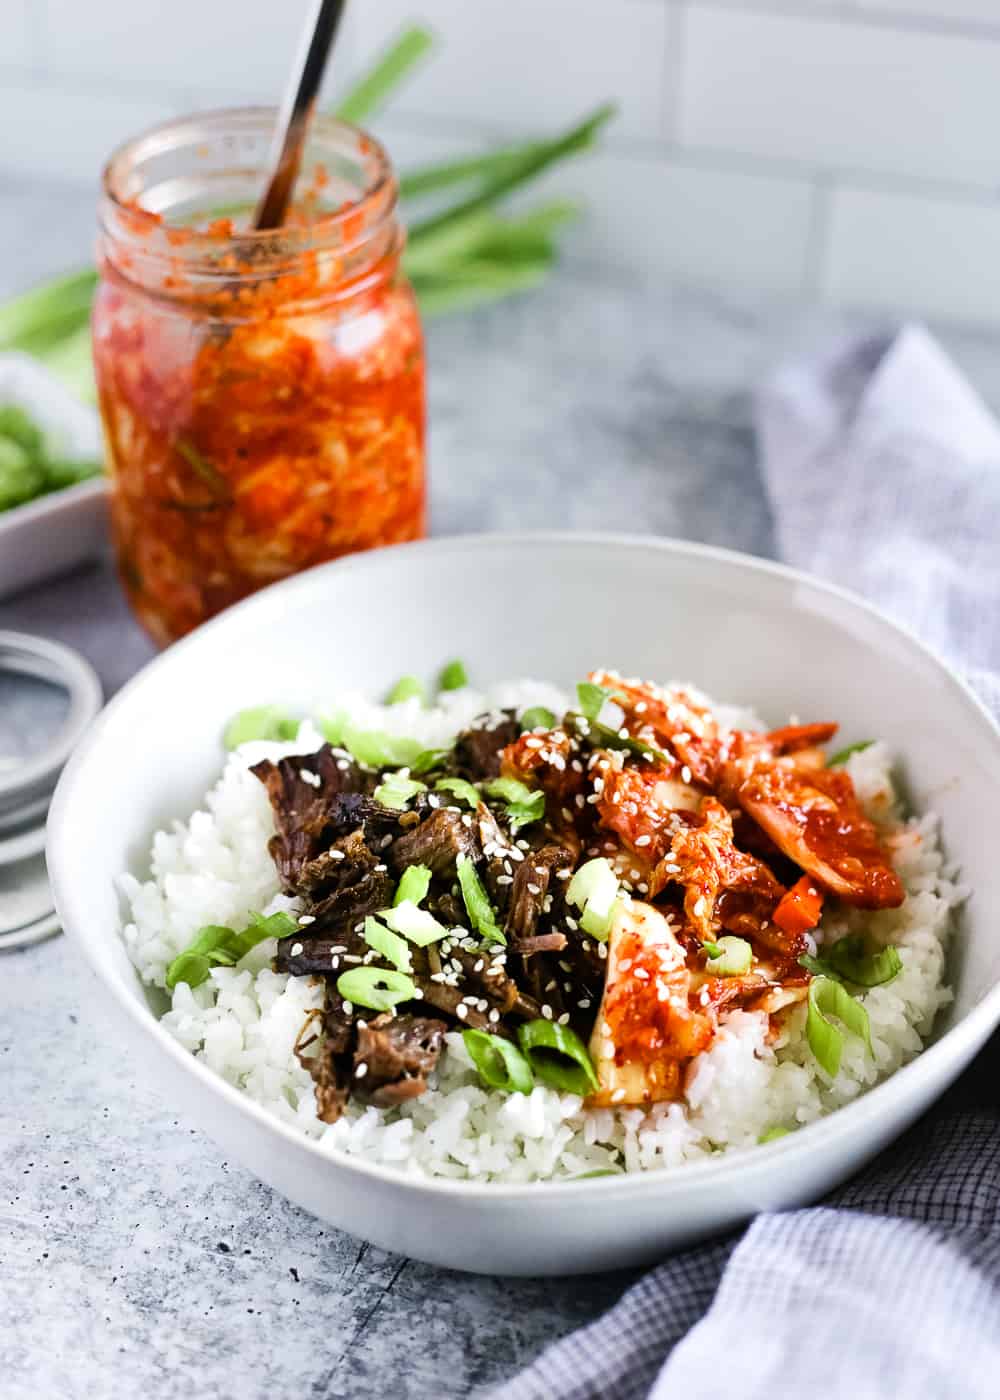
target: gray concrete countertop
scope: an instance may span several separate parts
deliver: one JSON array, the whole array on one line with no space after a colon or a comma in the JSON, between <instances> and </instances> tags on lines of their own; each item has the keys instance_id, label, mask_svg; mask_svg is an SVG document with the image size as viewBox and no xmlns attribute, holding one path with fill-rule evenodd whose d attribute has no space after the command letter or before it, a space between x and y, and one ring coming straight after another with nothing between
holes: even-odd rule
<instances>
[{"instance_id":1,"label":"gray concrete countertop","mask_svg":"<svg viewBox=\"0 0 1000 1400\"><path fill-rule=\"evenodd\" d=\"M59 939L0 961L0 1393L8 1400L259 1398L466 1396L513 1373L547 1342L601 1313L631 1280L625 1275L559 1280L501 1280L452 1274L381 1252L322 1226L255 1180L144 1085L91 1004L91 982L66 941ZM430 329L433 529L435 533L557 526L676 534L765 554L772 553L771 524L755 461L748 391L782 356L861 322L826 312L606 280L579 268L562 272L540 293L491 310L436 323ZM0 605L0 627L18 627L71 641L92 658L111 692L151 655L105 564ZM24 183L5 190L0 206L0 297L81 261L92 242L92 193ZM991 403L1000 406L1000 342L986 335L943 330L942 340Z\"/></svg>"}]
</instances>

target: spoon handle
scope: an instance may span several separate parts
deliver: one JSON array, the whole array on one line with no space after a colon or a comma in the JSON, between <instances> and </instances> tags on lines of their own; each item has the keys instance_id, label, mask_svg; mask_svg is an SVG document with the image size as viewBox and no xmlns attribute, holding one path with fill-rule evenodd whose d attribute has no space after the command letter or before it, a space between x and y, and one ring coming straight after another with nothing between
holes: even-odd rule
<instances>
[{"instance_id":1,"label":"spoon handle","mask_svg":"<svg viewBox=\"0 0 1000 1400\"><path fill-rule=\"evenodd\" d=\"M328 57L347 0L314 0L312 17L304 28L298 60L295 65L279 111L272 150L272 174L254 214L252 226L256 229L279 228L283 223L300 167L309 123Z\"/></svg>"}]
</instances>

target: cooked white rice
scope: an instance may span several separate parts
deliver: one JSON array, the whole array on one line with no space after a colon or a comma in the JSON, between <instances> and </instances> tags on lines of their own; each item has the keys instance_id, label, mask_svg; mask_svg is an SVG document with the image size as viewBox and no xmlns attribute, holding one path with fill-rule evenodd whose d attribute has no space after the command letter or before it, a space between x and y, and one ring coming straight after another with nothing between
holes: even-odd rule
<instances>
[{"instance_id":1,"label":"cooked white rice","mask_svg":"<svg viewBox=\"0 0 1000 1400\"><path fill-rule=\"evenodd\" d=\"M720 1035L696 1064L683 1101L641 1109L586 1110L577 1096L537 1085L529 1095L490 1093L481 1088L458 1033L452 1034L428 1092L403 1107L384 1110L351 1102L339 1122L327 1126L316 1118L312 1081L291 1050L308 1010L321 1004L321 989L310 980L272 972L273 942L261 944L234 968L213 969L210 980L194 990L178 984L162 1023L181 1044L270 1112L335 1152L356 1155L416 1175L516 1182L569 1177L599 1170L645 1170L700 1159L725 1149L750 1146L767 1130L805 1125L859 1095L919 1053L939 1008L951 999L944 981L944 955L952 910L964 895L942 858L934 815L904 820L897 804L886 746L880 743L850 757L848 769L864 805L883 833L908 894L902 908L873 914L841 910L823 917L819 942L865 927L877 938L897 945L903 965L899 977L864 994L875 1055L872 1061L859 1040L846 1036L840 1073L833 1082L816 1064L805 1041L803 1007L791 1013L778 1044L766 1044L767 1016L737 1010L722 1018ZM266 842L274 830L266 790L246 769L259 759L314 750L321 736L307 723L292 744L248 743L231 756L201 810L154 837L148 880L122 875L121 886L133 914L122 936L144 983L164 989L166 968L203 924L238 924L250 910L297 909L296 901L281 894ZM444 743L486 708L542 704L562 714L567 699L549 685L526 681L501 685L485 695L468 689L443 695L437 707L423 710L416 701L383 708L352 692L336 701L363 726L414 735L431 747ZM761 727L750 713L714 707L722 720L732 726Z\"/></svg>"}]
</instances>

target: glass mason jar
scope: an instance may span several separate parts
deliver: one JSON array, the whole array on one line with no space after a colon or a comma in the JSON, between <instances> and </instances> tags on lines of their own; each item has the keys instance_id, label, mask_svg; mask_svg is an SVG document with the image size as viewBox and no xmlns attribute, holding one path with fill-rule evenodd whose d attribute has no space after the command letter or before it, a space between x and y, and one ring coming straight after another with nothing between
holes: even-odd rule
<instances>
[{"instance_id":1,"label":"glass mason jar","mask_svg":"<svg viewBox=\"0 0 1000 1400\"><path fill-rule=\"evenodd\" d=\"M199 115L161 126L118 150L105 169L99 223L99 283L92 318L95 369L110 477L112 527L123 585L139 618L158 643L167 643L266 583L347 552L421 537L425 530L425 394L422 334L413 293L399 270L403 238L396 216L397 183L385 151L365 133L328 117L315 118L293 209L280 231L250 231L247 216L265 181L275 113L253 107Z\"/></svg>"}]
</instances>

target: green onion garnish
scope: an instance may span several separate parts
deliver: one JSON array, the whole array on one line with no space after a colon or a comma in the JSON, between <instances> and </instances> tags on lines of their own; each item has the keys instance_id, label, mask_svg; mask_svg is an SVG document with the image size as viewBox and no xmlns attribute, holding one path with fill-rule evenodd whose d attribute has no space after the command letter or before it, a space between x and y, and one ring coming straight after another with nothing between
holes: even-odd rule
<instances>
[{"instance_id":1,"label":"green onion garnish","mask_svg":"<svg viewBox=\"0 0 1000 1400\"><path fill-rule=\"evenodd\" d=\"M705 942L701 944L702 950L708 958L716 958L722 955L723 950L719 943L712 942Z\"/></svg>"},{"instance_id":2,"label":"green onion garnish","mask_svg":"<svg viewBox=\"0 0 1000 1400\"><path fill-rule=\"evenodd\" d=\"M419 679L412 675L404 675L394 685L387 696L385 703L390 706L415 698L424 703L426 696L425 687Z\"/></svg>"},{"instance_id":3,"label":"green onion garnish","mask_svg":"<svg viewBox=\"0 0 1000 1400\"><path fill-rule=\"evenodd\" d=\"M415 999L418 995L418 989L412 978L402 972L369 966L359 966L342 973L337 980L337 991L345 1001L379 1012L391 1011L401 1002Z\"/></svg>"},{"instance_id":4,"label":"green onion garnish","mask_svg":"<svg viewBox=\"0 0 1000 1400\"><path fill-rule=\"evenodd\" d=\"M824 975L865 987L883 985L893 980L902 971L902 961L898 950L892 945L881 947L870 945L863 935L848 935L823 950L821 956L802 955L799 959L800 964L815 975Z\"/></svg>"},{"instance_id":5,"label":"green onion garnish","mask_svg":"<svg viewBox=\"0 0 1000 1400\"><path fill-rule=\"evenodd\" d=\"M260 740L277 741L287 741L295 738L300 724L282 708L275 705L265 705L246 709L237 713L228 723L223 733L223 742L227 750L232 750L247 742Z\"/></svg>"},{"instance_id":6,"label":"green onion garnish","mask_svg":"<svg viewBox=\"0 0 1000 1400\"><path fill-rule=\"evenodd\" d=\"M389 772L374 791L374 799L383 806L396 810L403 810L414 796L426 790L426 784L397 772Z\"/></svg>"},{"instance_id":7,"label":"green onion garnish","mask_svg":"<svg viewBox=\"0 0 1000 1400\"><path fill-rule=\"evenodd\" d=\"M441 671L438 682L438 688L442 691L451 691L463 688L469 684L469 679L464 664L459 660L452 660Z\"/></svg>"},{"instance_id":8,"label":"green onion garnish","mask_svg":"<svg viewBox=\"0 0 1000 1400\"><path fill-rule=\"evenodd\" d=\"M568 1027L545 1019L536 1019L521 1025L518 1030L518 1037L521 1047L538 1079L556 1089L584 1096L598 1087L598 1079L586 1047L576 1033Z\"/></svg>"},{"instance_id":9,"label":"green onion garnish","mask_svg":"<svg viewBox=\"0 0 1000 1400\"><path fill-rule=\"evenodd\" d=\"M606 857L597 857L586 862L575 872L566 889L565 897L568 902L581 910L580 925L584 932L602 942L608 939L619 896L619 881Z\"/></svg>"},{"instance_id":10,"label":"green onion garnish","mask_svg":"<svg viewBox=\"0 0 1000 1400\"><path fill-rule=\"evenodd\" d=\"M381 924L374 918L370 916L365 919L363 936L368 945L379 952L400 972L409 973L412 969L412 965L409 947L404 939Z\"/></svg>"},{"instance_id":11,"label":"green onion garnish","mask_svg":"<svg viewBox=\"0 0 1000 1400\"><path fill-rule=\"evenodd\" d=\"M545 797L543 791L530 789L523 783L516 779L500 777L489 782L483 787L487 795L498 798L507 804L507 816L515 833L522 827L541 820L545 812Z\"/></svg>"},{"instance_id":12,"label":"green onion garnish","mask_svg":"<svg viewBox=\"0 0 1000 1400\"><path fill-rule=\"evenodd\" d=\"M843 765L854 753L861 752L872 746L875 740L866 740L853 743L843 748L828 759L828 767Z\"/></svg>"},{"instance_id":13,"label":"green onion garnish","mask_svg":"<svg viewBox=\"0 0 1000 1400\"><path fill-rule=\"evenodd\" d=\"M170 962L166 976L166 986L172 988L182 981L193 988L207 981L212 966L232 966L264 939L286 937L297 929L298 925L292 917L282 910L266 917L258 913L251 914L249 924L239 932L227 926L208 925L200 928L193 942Z\"/></svg>"},{"instance_id":14,"label":"green onion garnish","mask_svg":"<svg viewBox=\"0 0 1000 1400\"><path fill-rule=\"evenodd\" d=\"M401 901L388 910L382 911L380 916L390 928L417 946L424 947L447 936L449 932L448 928L437 920L427 911L419 907L409 899Z\"/></svg>"},{"instance_id":15,"label":"green onion garnish","mask_svg":"<svg viewBox=\"0 0 1000 1400\"><path fill-rule=\"evenodd\" d=\"M863 1005L852 997L841 983L829 977L821 975L813 977L809 987L806 1033L810 1048L819 1065L833 1079L839 1071L844 1040L843 1033L829 1018L833 1017L843 1025L846 1030L863 1040L869 1052L873 1054L868 1015Z\"/></svg>"},{"instance_id":16,"label":"green onion garnish","mask_svg":"<svg viewBox=\"0 0 1000 1400\"><path fill-rule=\"evenodd\" d=\"M530 1093L534 1083L534 1076L529 1062L516 1045L500 1036L493 1035L479 1029L468 1028L463 1031L463 1042L483 1084L488 1088L500 1090L507 1093Z\"/></svg>"},{"instance_id":17,"label":"green onion garnish","mask_svg":"<svg viewBox=\"0 0 1000 1400\"><path fill-rule=\"evenodd\" d=\"M480 795L477 789L469 782L460 778L442 778L435 785L435 790L449 793L462 800L474 809L479 805Z\"/></svg>"},{"instance_id":18,"label":"green onion garnish","mask_svg":"<svg viewBox=\"0 0 1000 1400\"><path fill-rule=\"evenodd\" d=\"M707 970L717 976L739 976L750 970L753 955L751 945L744 939L731 935L722 936L714 946L719 949L718 953L710 954Z\"/></svg>"},{"instance_id":19,"label":"green onion garnish","mask_svg":"<svg viewBox=\"0 0 1000 1400\"><path fill-rule=\"evenodd\" d=\"M779 1125L769 1128L759 1135L758 1140L758 1145L763 1145L769 1142L777 1140L789 1134L792 1130Z\"/></svg>"},{"instance_id":20,"label":"green onion garnish","mask_svg":"<svg viewBox=\"0 0 1000 1400\"><path fill-rule=\"evenodd\" d=\"M416 772L417 762L426 752L420 742L414 739L381 731L366 731L358 728L346 717L340 725L339 741L360 764L376 768L389 768L409 767Z\"/></svg>"},{"instance_id":21,"label":"green onion garnish","mask_svg":"<svg viewBox=\"0 0 1000 1400\"><path fill-rule=\"evenodd\" d=\"M612 688L601 686L585 680L577 685L577 696L581 713L590 721L596 722L606 702L621 697L621 692L617 692Z\"/></svg>"},{"instance_id":22,"label":"green onion garnish","mask_svg":"<svg viewBox=\"0 0 1000 1400\"><path fill-rule=\"evenodd\" d=\"M415 905L420 905L429 891L432 875L430 868L424 865L411 865L405 869L399 882L393 902L395 907L407 901Z\"/></svg>"},{"instance_id":23,"label":"green onion garnish","mask_svg":"<svg viewBox=\"0 0 1000 1400\"><path fill-rule=\"evenodd\" d=\"M473 928L483 938L488 942L506 944L506 938L497 923L495 914L483 885L472 861L467 855L461 854L457 861L457 873L464 904Z\"/></svg>"},{"instance_id":24,"label":"green onion garnish","mask_svg":"<svg viewBox=\"0 0 1000 1400\"><path fill-rule=\"evenodd\" d=\"M556 716L552 711L543 706L533 706L524 711L520 719L520 724L522 731L529 731L538 729L551 730L556 725Z\"/></svg>"},{"instance_id":25,"label":"green onion garnish","mask_svg":"<svg viewBox=\"0 0 1000 1400\"><path fill-rule=\"evenodd\" d=\"M424 775L440 765L447 755L448 750L422 750L409 766L412 774L417 775Z\"/></svg>"},{"instance_id":26,"label":"green onion garnish","mask_svg":"<svg viewBox=\"0 0 1000 1400\"><path fill-rule=\"evenodd\" d=\"M595 720L588 720L584 715L575 715L570 718L578 735L596 747L627 752L639 757L649 758L664 762L670 762L669 758L662 750Z\"/></svg>"}]
</instances>

